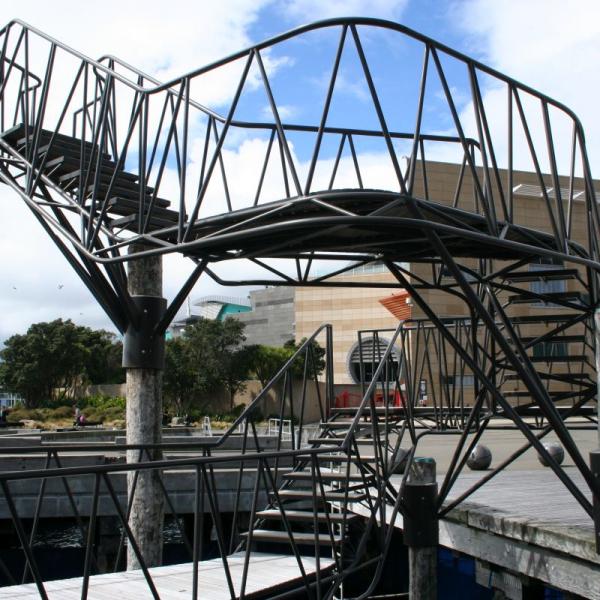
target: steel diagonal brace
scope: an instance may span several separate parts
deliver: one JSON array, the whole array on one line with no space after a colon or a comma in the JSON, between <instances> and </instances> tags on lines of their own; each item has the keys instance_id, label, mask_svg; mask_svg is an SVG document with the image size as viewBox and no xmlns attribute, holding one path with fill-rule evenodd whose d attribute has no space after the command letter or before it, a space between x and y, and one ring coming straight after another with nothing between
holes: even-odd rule
<instances>
[{"instance_id":1,"label":"steel diagonal brace","mask_svg":"<svg viewBox=\"0 0 600 600\"><path fill-rule=\"evenodd\" d=\"M445 263L463 290L468 302L480 317L507 358L511 362L538 403L548 420L553 426L558 436L582 474L591 490L600 487L569 433L557 411L511 325L509 320L496 298L491 294L490 296L506 327L520 350L520 356L517 356L510 344L498 329L495 322L486 309L478 295L474 292L464 275L435 231L427 229L427 235ZM516 418L515 422L520 428L521 422L514 410L496 390L508 414L514 414ZM567 477L556 464L556 473L564 483L563 477ZM421 212L414 201L411 205L413 212L420 216ZM547 453L538 441L541 453L544 457Z\"/></svg>"},{"instance_id":2,"label":"steel diagonal brace","mask_svg":"<svg viewBox=\"0 0 600 600\"><path fill-rule=\"evenodd\" d=\"M587 513L592 517L592 505L579 489L547 452L541 443L525 424L516 412L472 358L448 331L437 315L412 286L408 280L399 272L395 268L393 263L386 261L386 265L392 274L398 279L421 309L436 325L443 336L454 348L474 374L488 390L535 449L546 458L550 467ZM586 472L582 472L590 488L594 493L599 494L598 485L593 481L588 466L583 463ZM578 460L578 466L582 463Z\"/></svg>"}]
</instances>

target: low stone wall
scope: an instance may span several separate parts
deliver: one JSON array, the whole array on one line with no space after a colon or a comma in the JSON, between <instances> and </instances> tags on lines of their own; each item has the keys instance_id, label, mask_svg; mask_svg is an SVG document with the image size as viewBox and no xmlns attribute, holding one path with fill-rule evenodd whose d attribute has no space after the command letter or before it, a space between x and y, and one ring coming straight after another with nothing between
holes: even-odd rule
<instances>
[{"instance_id":1,"label":"low stone wall","mask_svg":"<svg viewBox=\"0 0 600 600\"><path fill-rule=\"evenodd\" d=\"M312 422L320 420L320 411L318 405L318 393L324 400L326 387L324 382L318 382L318 392L315 384L311 382L307 387L307 397L304 410L304 422ZM126 384L106 384L104 385L92 385L78 388L76 393L81 396L105 395L126 397ZM211 406L205 411L208 413L229 412L229 398L225 389L212 393L210 397L203 400ZM262 384L256 380L247 380L246 389L235 396L235 405L243 404L247 405L253 401L262 390ZM298 380L293 382L294 414L298 416L301 408L302 382ZM272 395L270 400L265 400L261 410L265 418L271 414L279 414L279 404ZM284 416L289 418L289 408Z\"/></svg>"},{"instance_id":2,"label":"low stone wall","mask_svg":"<svg viewBox=\"0 0 600 600\"><path fill-rule=\"evenodd\" d=\"M194 513L196 490L196 469L179 469L163 473L163 479L176 512L181 515ZM66 518L74 515L62 478L52 478L47 480L40 518ZM11 493L20 518L30 518L34 517L40 486L40 480L24 480L10 482ZM220 512L230 512L234 510L239 473L237 469L224 470L216 469L214 473ZM67 481L80 515L87 516L91 513L94 483L93 476L68 476ZM250 511L257 471L248 467L242 475L240 499L240 511ZM126 509L126 473L114 473L110 477L123 509ZM98 516L110 516L116 514L115 507L107 492L102 485L98 507ZM10 515L5 499L0 498L0 519L9 519ZM209 512L211 505L205 492L204 512ZM266 504L266 495L263 491L259 496L259 506Z\"/></svg>"},{"instance_id":3,"label":"low stone wall","mask_svg":"<svg viewBox=\"0 0 600 600\"><path fill-rule=\"evenodd\" d=\"M110 396L115 396L126 397L126 383L121 384L101 384L85 386L77 389L77 395L80 397L86 397L99 395Z\"/></svg>"}]
</instances>

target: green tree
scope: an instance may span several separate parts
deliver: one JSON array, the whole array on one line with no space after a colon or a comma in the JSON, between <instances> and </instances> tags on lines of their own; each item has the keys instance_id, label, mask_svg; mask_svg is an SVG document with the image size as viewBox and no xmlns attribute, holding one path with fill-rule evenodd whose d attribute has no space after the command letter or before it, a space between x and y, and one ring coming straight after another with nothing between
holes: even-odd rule
<instances>
[{"instance_id":1,"label":"green tree","mask_svg":"<svg viewBox=\"0 0 600 600\"><path fill-rule=\"evenodd\" d=\"M260 345L256 346L251 357L250 371L260 381L262 386L266 387L269 382L305 341L304 337L298 345L293 339L286 342L283 347ZM311 377L322 372L325 366L325 350L316 342L311 342L308 352L309 359L308 366L308 376ZM294 362L291 367L292 373L295 377L302 377L304 373L305 353L301 354Z\"/></svg>"},{"instance_id":2,"label":"green tree","mask_svg":"<svg viewBox=\"0 0 600 600\"><path fill-rule=\"evenodd\" d=\"M75 383L84 381L103 382L105 377L119 378L120 367L115 363L118 348L113 335L105 331L96 331L76 325L70 320L57 319L51 322L44 322L31 325L25 334L12 336L5 342L5 346L0 355L3 365L0 371L1 383L4 387L20 394L24 399L27 408L34 408L54 397L57 390L61 390L62 398Z\"/></svg>"},{"instance_id":3,"label":"green tree","mask_svg":"<svg viewBox=\"0 0 600 600\"><path fill-rule=\"evenodd\" d=\"M85 378L92 384L124 383L125 379L125 371L122 367L122 343L118 341L113 333L103 330L94 330L84 327L80 327L79 329L84 344L88 351L88 356L85 362Z\"/></svg>"},{"instance_id":4,"label":"green tree","mask_svg":"<svg viewBox=\"0 0 600 600\"><path fill-rule=\"evenodd\" d=\"M164 389L167 400L173 404L177 411L188 412L190 407L198 404L201 398L224 388L229 394L230 407L233 409L235 395L245 388L245 382L249 375L251 350L241 346L245 340L244 331L244 324L232 318L222 321L201 319L186 328L182 337L167 343L166 364L164 378Z\"/></svg>"},{"instance_id":5,"label":"green tree","mask_svg":"<svg viewBox=\"0 0 600 600\"><path fill-rule=\"evenodd\" d=\"M251 361L250 370L259 381L264 388L272 378L292 355L294 351L289 348L260 345L254 346L254 352Z\"/></svg>"},{"instance_id":6,"label":"green tree","mask_svg":"<svg viewBox=\"0 0 600 600\"><path fill-rule=\"evenodd\" d=\"M191 406L198 403L202 395L207 391L205 381L201 378L199 370L193 359L188 343L183 337L166 341L165 366L163 377L163 391L166 402L172 406L177 416L182 416L188 413Z\"/></svg>"},{"instance_id":7,"label":"green tree","mask_svg":"<svg viewBox=\"0 0 600 600\"><path fill-rule=\"evenodd\" d=\"M298 377L302 377L305 369L305 357L308 356L308 376L312 377L320 375L323 371L325 367L325 349L316 341L312 341L309 345L307 352L303 352L294 363L292 368L294 374ZM307 338L303 337L298 344L294 340L290 340L284 344L284 348L292 355L304 344Z\"/></svg>"}]
</instances>

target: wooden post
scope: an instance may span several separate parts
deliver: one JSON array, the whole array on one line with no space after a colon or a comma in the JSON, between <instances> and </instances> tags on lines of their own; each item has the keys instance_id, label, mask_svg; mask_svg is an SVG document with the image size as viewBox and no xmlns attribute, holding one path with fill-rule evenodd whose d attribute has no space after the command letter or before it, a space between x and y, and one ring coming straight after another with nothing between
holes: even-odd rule
<instances>
[{"instance_id":1,"label":"wooden post","mask_svg":"<svg viewBox=\"0 0 600 600\"><path fill-rule=\"evenodd\" d=\"M435 460L431 458L415 458L412 463L403 493L404 510L404 542L409 548L409 600L437 600L437 550L439 533L436 506L437 497L436 466Z\"/></svg>"},{"instance_id":2,"label":"wooden post","mask_svg":"<svg viewBox=\"0 0 600 600\"><path fill-rule=\"evenodd\" d=\"M165 310L166 302L162 295L162 258L153 256L128 261L128 288L138 312L138 322L130 324L125 337L123 356L123 365L126 369L126 400L127 444L159 444L162 439L162 371L164 364L164 336L154 339L153 330ZM139 472L129 520L129 524L147 567L160 565L162 561L162 534L164 518L164 497L159 483L160 473L147 470ZM127 559L127 570L138 569L140 565L129 544ZM141 454L138 450L129 450L127 454L127 463L138 462ZM130 497L135 475L131 471L128 475L128 497ZM149 455L158 460L162 457L160 451L151 451ZM130 251L135 252L143 249L139 245ZM142 461L148 461L148 455L143 454Z\"/></svg>"}]
</instances>

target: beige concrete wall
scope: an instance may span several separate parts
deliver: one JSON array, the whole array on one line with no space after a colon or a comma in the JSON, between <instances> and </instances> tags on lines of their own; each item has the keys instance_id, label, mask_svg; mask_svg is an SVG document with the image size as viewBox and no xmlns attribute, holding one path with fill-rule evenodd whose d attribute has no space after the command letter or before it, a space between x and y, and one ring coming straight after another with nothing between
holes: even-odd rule
<instances>
[{"instance_id":1,"label":"beige concrete wall","mask_svg":"<svg viewBox=\"0 0 600 600\"><path fill-rule=\"evenodd\" d=\"M322 323L332 323L334 333L334 364L336 384L348 385L352 382L347 369L348 355L357 340L357 329L395 328L399 322L377 301L394 291L374 288L308 288L297 288L295 318L297 339L309 335ZM436 203L448 205L454 201L461 166L455 164L430 162L426 164L429 198ZM516 194L514 196L514 221L520 225L551 233L550 218L543 198ZM468 316L469 308L461 298L440 290L426 290L421 293L428 304L439 317ZM569 309L537 306L530 304L518 304L507 308L509 316L550 314L555 312L569 313ZM585 241L586 231L584 201L573 202L572 239ZM467 171L461 186L457 207L473 212L476 207L472 177ZM427 369L434 371L427 388L429 392L439 392L439 360L436 353L429 353ZM395 282L390 274L372 275L344 275L343 279L358 282ZM539 181L534 173L514 171L512 188L520 184L538 185ZM410 268L415 274L431 280L431 265L413 263ZM521 326L521 335L533 336L542 334L548 329L543 325ZM422 179L422 169L418 166L415 195L424 199L425 195ZM460 263L474 269L478 268L478 260L460 257ZM568 291L583 290L581 283L571 279L567 284ZM512 382L502 389L521 390L520 382ZM454 368L454 353L450 352L447 358L450 371ZM413 318L423 317L423 312L413 304ZM568 365L562 364L553 366L554 371L568 371ZM583 333L583 325L569 330L570 335ZM502 303L508 301L509 292L498 292ZM494 269L500 269L509 263L494 260ZM529 289L530 283L514 283L515 288ZM580 352L581 346L569 345L569 351ZM583 190L583 182L576 179L574 187ZM567 188L569 183L567 178L561 178L561 186ZM504 218L498 201L497 209L498 219ZM412 358L418 362L424 362L424 354ZM501 180L507 182L506 172L501 171ZM539 369L543 371L548 365L540 364ZM550 178L545 177L548 186L552 185ZM563 389L555 383L552 389ZM496 187L493 183L494 194L498 197ZM528 270L526 264L520 270ZM463 374L470 374L467 368ZM575 265L565 264L570 268ZM458 373L462 370L460 363Z\"/></svg>"},{"instance_id":2,"label":"beige concrete wall","mask_svg":"<svg viewBox=\"0 0 600 600\"><path fill-rule=\"evenodd\" d=\"M514 222L522 226L552 234L551 219L544 198L516 193L514 195ZM459 166L445 163L427 163L429 197L434 201L444 204L452 203L458 180ZM439 316L468 316L469 309L463 300L440 290L430 290L422 293L428 304ZM506 313L511 317L531 315L574 314L570 309L553 306L542 306L528 303L510 305ZM574 200L572 207L572 223L571 238L585 245L587 234L585 212L585 203L581 200ZM462 185L458 206L467 210L474 210L474 188L471 176L467 173ZM515 171L513 175L513 189L520 184L539 185L539 180L534 173ZM537 324L518 327L522 336L536 336L547 332L551 327ZM591 348L584 349L581 343L568 345L569 353L587 353L592 363ZM412 265L411 270L426 279L431 271L430 265ZM567 372L571 369L582 369L579 364L570 367L565 363L555 363L552 368L554 373ZM510 381L501 388L505 391L524 391L524 385L518 381ZM567 280L566 291L585 291L581 283L576 280ZM461 258L458 263L477 269L477 260ZM584 325L569 328L567 334L576 335L584 333ZM585 269L573 263L565 263L565 268L577 268L585 281ZM498 296L503 304L507 302L509 296L516 292L499 292ZM570 389L566 386L552 382L551 391L562 391ZM494 261L494 269L498 270L508 265L508 261ZM538 371L547 371L551 367L544 363L535 363ZM575 180L574 187L577 191L584 189L583 180ZM562 188L569 188L569 178L561 177L560 182ZM422 317L423 313L418 307L413 306L413 317ZM514 287L529 290L530 283L515 283ZM423 195L423 187L417 179L416 196ZM439 369L436 355L429 357L434 369ZM583 370L594 377L591 364L585 364ZM432 383L433 389L439 394L439 384L434 376ZM498 201L496 207L499 220L504 217ZM553 186L550 177L545 176L546 185ZM453 368L453 353L450 353L449 367ZM506 182L506 171L501 171L501 179ZM567 202L563 201L565 215L568 210ZM515 404L528 401L514 399ZM497 187L493 185L494 193L497 199ZM525 265L518 270L526 270L529 266Z\"/></svg>"},{"instance_id":3,"label":"beige concrete wall","mask_svg":"<svg viewBox=\"0 0 600 600\"><path fill-rule=\"evenodd\" d=\"M304 423L314 423L320 421L321 413L319 406L319 395L325 410L325 386L323 382L309 382L306 387L306 397L302 408L302 399L303 385L300 379L294 381L292 386L293 412L295 418L299 419L302 410L302 419ZM265 418L271 416L276 416L280 414L281 407L279 397L271 391L260 403L260 410ZM262 390L261 382L254 380L249 380L245 391L235 396L235 404L250 404ZM289 418L292 413L289 402L286 402L284 409L284 418Z\"/></svg>"},{"instance_id":4,"label":"beige concrete wall","mask_svg":"<svg viewBox=\"0 0 600 600\"><path fill-rule=\"evenodd\" d=\"M350 384L352 380L347 369L348 354L357 340L357 330L396 328L399 321L377 301L392 293L393 289L367 288L297 287L295 316L296 326L296 339L310 336L322 323L329 323L333 326L335 383ZM363 274L351 276L352 281L360 282L395 283L395 279L388 272L378 274ZM350 276L344 276L343 280L348 280Z\"/></svg>"}]
</instances>

